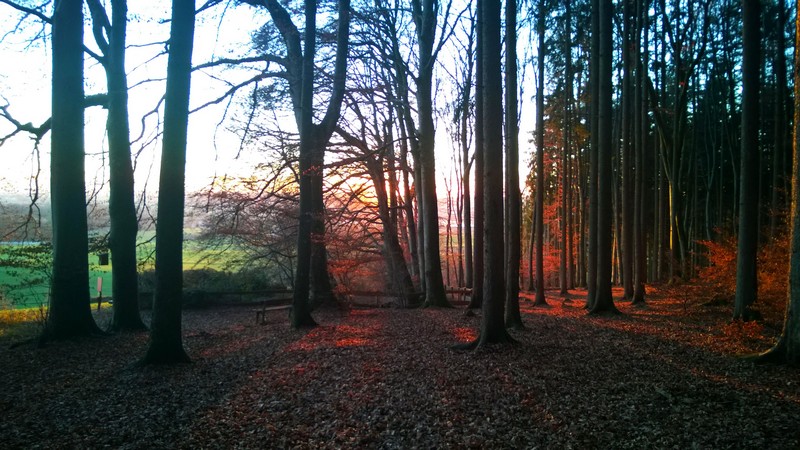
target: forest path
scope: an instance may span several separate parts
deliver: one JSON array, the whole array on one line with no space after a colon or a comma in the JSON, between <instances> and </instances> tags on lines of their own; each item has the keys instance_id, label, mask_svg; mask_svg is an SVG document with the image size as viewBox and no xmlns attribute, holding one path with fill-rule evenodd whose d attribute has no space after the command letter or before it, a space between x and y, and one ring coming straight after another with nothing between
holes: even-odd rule
<instances>
[{"instance_id":1,"label":"forest path","mask_svg":"<svg viewBox=\"0 0 800 450\"><path fill-rule=\"evenodd\" d=\"M549 308L531 308L529 301L521 301L525 330L511 332L521 345L468 352L453 350L452 345L474 339L481 319L460 309L355 309L345 314L315 312L321 326L311 330L290 330L285 312L270 314L267 325L254 324L252 311L243 307L191 310L184 313L184 341L193 364L137 369L129 365L143 354L148 336L140 334L55 344L43 349L0 349L0 384L9 387L0 393L0 448L30 447L229 448L613 448L797 448L800 444L800 372L789 367L755 366L732 356L744 344L763 349L764 338L747 337L752 328L733 329L716 314L687 310L685 300L654 296L646 309L619 304L625 314L618 317L587 317L580 299L565 303L551 294Z\"/></svg>"},{"instance_id":2,"label":"forest path","mask_svg":"<svg viewBox=\"0 0 800 450\"><path fill-rule=\"evenodd\" d=\"M708 348L715 328L679 314L684 305L677 300L658 302L642 309L619 305L627 313L619 317L586 317L580 293L572 293L568 302L552 297L550 308L534 308L523 299L522 310L527 329L513 333L521 346L465 352L453 350L451 345L474 340L481 318L466 316L463 310L431 309L410 310L354 309L346 318L315 329L273 354L268 368L200 422L194 430L189 448L209 441L207 430L220 420L235 424L216 442L238 442L243 446L357 448L531 448L709 447L796 448L800 443L800 433L795 426L800 409L800 377L790 369L757 367Z\"/></svg>"}]
</instances>

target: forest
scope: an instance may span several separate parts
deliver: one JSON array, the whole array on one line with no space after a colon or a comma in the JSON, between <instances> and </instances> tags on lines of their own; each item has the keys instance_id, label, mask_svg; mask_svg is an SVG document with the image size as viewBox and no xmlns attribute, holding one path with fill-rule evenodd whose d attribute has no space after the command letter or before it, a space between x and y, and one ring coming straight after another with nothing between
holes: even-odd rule
<instances>
[{"instance_id":1,"label":"forest","mask_svg":"<svg viewBox=\"0 0 800 450\"><path fill-rule=\"evenodd\" d=\"M799 1L589 0L174 0L167 2L112 0L0 0L0 52L20 58L0 70L0 147L4 160L0 182L0 447L489 448L797 448L800 444L800 188ZM44 91L50 108L31 99Z\"/></svg>"}]
</instances>

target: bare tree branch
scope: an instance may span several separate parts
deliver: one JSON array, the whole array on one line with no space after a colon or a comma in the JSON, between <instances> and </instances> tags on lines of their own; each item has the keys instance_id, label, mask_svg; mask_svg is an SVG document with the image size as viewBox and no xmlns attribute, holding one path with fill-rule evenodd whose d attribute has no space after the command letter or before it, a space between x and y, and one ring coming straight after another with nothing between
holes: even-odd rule
<instances>
[{"instance_id":1,"label":"bare tree branch","mask_svg":"<svg viewBox=\"0 0 800 450\"><path fill-rule=\"evenodd\" d=\"M286 78L286 72L264 72L253 77L243 82L233 85L222 95L199 106L191 110L190 113L193 113L212 105L221 103L223 101L228 97L233 95L239 90L253 83L255 83L268 78Z\"/></svg>"},{"instance_id":2,"label":"bare tree branch","mask_svg":"<svg viewBox=\"0 0 800 450\"><path fill-rule=\"evenodd\" d=\"M240 58L224 58L200 64L192 68L192 70L197 70L224 65L236 65L254 62L259 62L276 63L282 66L286 66L286 59L275 55L259 55L259 56Z\"/></svg>"},{"instance_id":3,"label":"bare tree branch","mask_svg":"<svg viewBox=\"0 0 800 450\"><path fill-rule=\"evenodd\" d=\"M14 2L7 0L0 0L0 3L5 4L11 7L28 15L32 15L45 22L52 25L52 18L46 15L40 11L48 2L36 8L32 8L26 7Z\"/></svg>"}]
</instances>

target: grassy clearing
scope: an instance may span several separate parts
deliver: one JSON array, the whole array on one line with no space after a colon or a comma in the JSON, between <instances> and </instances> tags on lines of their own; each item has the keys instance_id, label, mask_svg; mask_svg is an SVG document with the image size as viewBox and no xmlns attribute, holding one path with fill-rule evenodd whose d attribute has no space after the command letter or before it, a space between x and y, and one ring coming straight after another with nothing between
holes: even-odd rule
<instances>
[{"instance_id":1,"label":"grassy clearing","mask_svg":"<svg viewBox=\"0 0 800 450\"><path fill-rule=\"evenodd\" d=\"M41 330L47 310L45 305L40 307L32 307L12 309L8 308L0 309L0 341L7 342L23 340L35 336Z\"/></svg>"},{"instance_id":2,"label":"grassy clearing","mask_svg":"<svg viewBox=\"0 0 800 450\"><path fill-rule=\"evenodd\" d=\"M21 309L46 305L49 289L49 261L45 265L40 262L36 267L0 266L0 296L4 296L6 307ZM205 248L200 241L187 240L184 245L183 257L184 261L184 270L199 269L213 269L219 271L237 271L241 266L244 252L238 248L214 249ZM112 294L112 264L102 266L98 265L98 256L90 253L87 260L90 268L90 275L87 281L91 297L98 296L98 278L102 278L102 295L107 298ZM137 259L141 262L140 270L154 270L154 258L155 243L152 232L142 232L139 237L140 244L137 249Z\"/></svg>"},{"instance_id":3,"label":"grassy clearing","mask_svg":"<svg viewBox=\"0 0 800 450\"><path fill-rule=\"evenodd\" d=\"M12 344L21 342L35 338L39 335L43 328L48 309L46 305L42 305L33 307L27 307L11 308L6 305L0 304L0 347L6 347ZM91 306L92 315L99 326L104 329L109 325L113 306L108 303L103 303L98 311L95 302Z\"/></svg>"}]
</instances>

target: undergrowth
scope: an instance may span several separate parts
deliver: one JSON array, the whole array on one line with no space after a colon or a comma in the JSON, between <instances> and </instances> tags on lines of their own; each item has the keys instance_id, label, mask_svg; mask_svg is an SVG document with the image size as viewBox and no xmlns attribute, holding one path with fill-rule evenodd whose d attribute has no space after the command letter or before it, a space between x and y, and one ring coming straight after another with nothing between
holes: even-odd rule
<instances>
[{"instance_id":1,"label":"undergrowth","mask_svg":"<svg viewBox=\"0 0 800 450\"><path fill-rule=\"evenodd\" d=\"M789 258L789 240L787 236L778 236L770 240L766 240L760 245L757 259L758 281L758 298L753 307L759 310L765 317L780 318L784 314L788 284ZM707 265L701 267L698 273L701 288L700 295L709 300L715 300L723 304L729 304L732 309L736 286L737 241L735 236L722 236L714 241L698 241L706 250Z\"/></svg>"}]
</instances>

